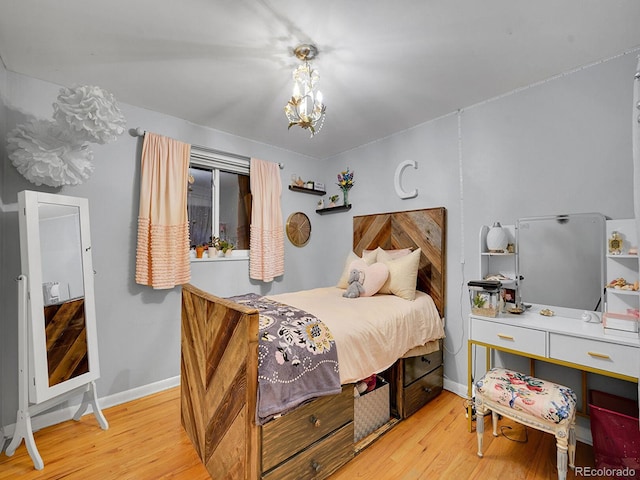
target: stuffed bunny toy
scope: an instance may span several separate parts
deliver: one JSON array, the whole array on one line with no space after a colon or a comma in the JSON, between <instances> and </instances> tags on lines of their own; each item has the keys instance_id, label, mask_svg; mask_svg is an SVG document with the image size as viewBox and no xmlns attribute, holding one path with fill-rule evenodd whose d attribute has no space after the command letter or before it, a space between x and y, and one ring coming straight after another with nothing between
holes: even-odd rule
<instances>
[{"instance_id":1,"label":"stuffed bunny toy","mask_svg":"<svg viewBox=\"0 0 640 480\"><path fill-rule=\"evenodd\" d=\"M343 293L343 297L350 298L357 298L365 292L362 282L364 282L364 278L360 280L361 275L364 276L364 272L362 272L356 269L351 269L348 279L348 286L347 290Z\"/></svg>"}]
</instances>

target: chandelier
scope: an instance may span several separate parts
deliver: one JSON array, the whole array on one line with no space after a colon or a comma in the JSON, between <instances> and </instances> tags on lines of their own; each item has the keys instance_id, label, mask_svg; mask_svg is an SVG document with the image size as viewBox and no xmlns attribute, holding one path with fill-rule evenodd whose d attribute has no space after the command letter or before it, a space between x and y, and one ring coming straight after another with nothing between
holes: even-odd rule
<instances>
[{"instance_id":1,"label":"chandelier","mask_svg":"<svg viewBox=\"0 0 640 480\"><path fill-rule=\"evenodd\" d=\"M293 71L294 83L292 97L284 108L286 116L289 121L289 129L295 125L299 126L304 129L309 129L311 138L320 131L323 125L324 121L326 107L323 103L323 97L321 92L317 88L317 84L319 80L319 73L310 66L309 61L316 57L318 50L314 45L303 44L295 48L294 52L297 58L304 62Z\"/></svg>"}]
</instances>

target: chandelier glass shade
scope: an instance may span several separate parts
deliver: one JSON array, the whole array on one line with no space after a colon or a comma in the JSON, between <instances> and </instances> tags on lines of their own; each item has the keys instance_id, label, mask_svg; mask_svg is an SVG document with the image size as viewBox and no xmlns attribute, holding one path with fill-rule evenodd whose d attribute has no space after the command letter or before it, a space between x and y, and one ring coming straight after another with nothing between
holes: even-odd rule
<instances>
[{"instance_id":1,"label":"chandelier glass shade","mask_svg":"<svg viewBox=\"0 0 640 480\"><path fill-rule=\"evenodd\" d=\"M289 123L288 129L295 125L299 126L310 131L312 137L320 131L323 126L326 108L323 102L323 97L321 92L316 88L319 81L319 75L318 71L312 68L309 61L317 55L317 50L315 46L311 45L302 45L293 50L297 58L304 62L293 71L293 77L294 83L292 95L284 109Z\"/></svg>"}]
</instances>

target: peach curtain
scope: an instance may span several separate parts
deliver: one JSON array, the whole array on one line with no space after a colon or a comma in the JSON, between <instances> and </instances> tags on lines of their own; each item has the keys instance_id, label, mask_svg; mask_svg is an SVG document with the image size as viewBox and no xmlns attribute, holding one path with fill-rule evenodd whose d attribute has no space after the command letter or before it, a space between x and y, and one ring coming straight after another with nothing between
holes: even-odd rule
<instances>
[{"instance_id":1,"label":"peach curtain","mask_svg":"<svg viewBox=\"0 0 640 480\"><path fill-rule=\"evenodd\" d=\"M140 201L138 223L138 238L136 258L136 283L159 289L172 288L176 285L187 283L190 279L189 238L187 203L188 172L191 146L173 139L147 132L144 138L141 161Z\"/></svg>"},{"instance_id":2,"label":"peach curtain","mask_svg":"<svg viewBox=\"0 0 640 480\"><path fill-rule=\"evenodd\" d=\"M282 190L278 164L252 158L250 164L250 181L253 200L251 216L250 237L250 278L270 282L276 277L284 274L284 231L280 199Z\"/></svg>"}]
</instances>

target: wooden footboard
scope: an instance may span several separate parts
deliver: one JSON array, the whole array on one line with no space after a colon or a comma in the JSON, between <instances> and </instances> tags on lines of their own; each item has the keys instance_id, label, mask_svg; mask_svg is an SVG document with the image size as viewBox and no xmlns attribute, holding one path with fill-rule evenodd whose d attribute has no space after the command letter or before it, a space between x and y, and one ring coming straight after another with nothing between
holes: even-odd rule
<instances>
[{"instance_id":1,"label":"wooden footboard","mask_svg":"<svg viewBox=\"0 0 640 480\"><path fill-rule=\"evenodd\" d=\"M209 294L190 285L182 287L181 384L181 409L182 423L200 458L213 479L255 480L260 479L292 480L325 478L351 459L357 451L367 446L399 421L415 412L442 390L442 350L424 356L401 359L384 374L390 382L391 405L394 416L386 425L354 444L354 413L353 384L344 386L341 394L318 398L260 427L255 421L258 378L258 346L259 314L257 310Z\"/></svg>"},{"instance_id":2,"label":"wooden footboard","mask_svg":"<svg viewBox=\"0 0 640 480\"><path fill-rule=\"evenodd\" d=\"M190 285L184 285L182 289L181 382L181 409L182 423L199 456L213 479L260 479L260 431L254 420L256 409L257 383L257 355L259 316L258 311L209 294Z\"/></svg>"},{"instance_id":3,"label":"wooden footboard","mask_svg":"<svg viewBox=\"0 0 640 480\"><path fill-rule=\"evenodd\" d=\"M353 385L343 387L342 394L323 397L302 405L295 410L262 426L255 423L258 378L257 373L259 314L257 310L209 294L190 285L184 285L182 290L181 381L181 409L182 423L200 458L213 479L240 479L244 480L271 479L279 480L324 479L354 456L353 403Z\"/></svg>"}]
</instances>

